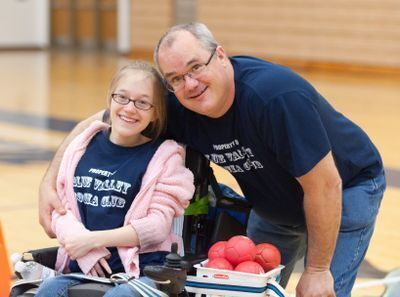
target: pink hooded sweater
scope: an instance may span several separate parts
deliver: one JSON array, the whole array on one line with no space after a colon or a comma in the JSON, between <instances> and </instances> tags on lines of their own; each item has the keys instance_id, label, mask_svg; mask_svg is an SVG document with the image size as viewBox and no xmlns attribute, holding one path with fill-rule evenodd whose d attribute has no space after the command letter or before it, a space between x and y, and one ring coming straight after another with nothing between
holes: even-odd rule
<instances>
[{"instance_id":1,"label":"pink hooded sweater","mask_svg":"<svg viewBox=\"0 0 400 297\"><path fill-rule=\"evenodd\" d=\"M173 140L166 140L159 147L151 160L143 177L141 187L125 217L124 226L131 224L137 233L141 246L125 247L118 247L118 252L126 272L131 276L139 277L138 253L161 251L169 251L172 242L177 242L181 251L182 247L182 239L171 232L171 226L174 217L182 216L194 192L193 175L184 165L184 149ZM56 269L61 272L67 272L70 258L63 247L64 239L67 235L89 232L81 222L80 216L73 188L73 179L76 167L87 146L94 135L110 125L96 121L70 143L65 152L61 163L57 181L57 192L60 199L67 210L66 215L60 215L54 211L52 218L52 227L61 245L58 251ZM76 260L83 273L87 274L100 259L110 254L107 248L94 248L86 255Z\"/></svg>"}]
</instances>

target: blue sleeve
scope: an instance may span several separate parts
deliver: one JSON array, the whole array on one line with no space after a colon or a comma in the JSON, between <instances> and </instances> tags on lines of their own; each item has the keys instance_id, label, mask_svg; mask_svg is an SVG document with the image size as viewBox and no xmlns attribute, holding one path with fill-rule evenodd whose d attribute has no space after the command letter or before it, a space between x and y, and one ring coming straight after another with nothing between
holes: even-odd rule
<instances>
[{"instance_id":1,"label":"blue sleeve","mask_svg":"<svg viewBox=\"0 0 400 297\"><path fill-rule=\"evenodd\" d=\"M166 98L167 102L167 118L166 129L164 137L168 139L173 139L179 142L184 142L184 128L185 118L184 109L172 93L169 93Z\"/></svg>"},{"instance_id":2,"label":"blue sleeve","mask_svg":"<svg viewBox=\"0 0 400 297\"><path fill-rule=\"evenodd\" d=\"M270 133L269 141L272 149L276 155L279 163L294 177L299 177L305 174L313 168L331 149L331 145L318 111L317 101L314 101L301 92L293 91L278 96L271 100L268 105L267 112L267 117L270 121L268 126L272 130L263 133Z\"/></svg>"}]
</instances>

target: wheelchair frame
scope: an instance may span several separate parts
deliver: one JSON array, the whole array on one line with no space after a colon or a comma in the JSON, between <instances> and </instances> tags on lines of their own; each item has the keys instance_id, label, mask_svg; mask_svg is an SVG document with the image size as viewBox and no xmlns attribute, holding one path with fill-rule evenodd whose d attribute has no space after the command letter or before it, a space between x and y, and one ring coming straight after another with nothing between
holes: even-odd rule
<instances>
[{"instance_id":1,"label":"wheelchair frame","mask_svg":"<svg viewBox=\"0 0 400 297\"><path fill-rule=\"evenodd\" d=\"M216 201L210 202L211 206L214 211L214 218L206 214L197 214L185 215L182 235L184 243L185 255L183 259L187 263L186 268L189 274L195 272L194 266L207 258L207 252L209 247L218 240L226 240L235 235L245 235L248 216L251 209L251 205L247 201L235 199L223 195L216 180L209 161L200 153L188 147L186 150L186 156L185 165L194 173L195 193L191 201L191 204L203 197L208 197L210 187L216 197ZM23 255L23 261L34 261L50 268L54 268L57 254L57 247L53 248L46 248L25 252ZM69 288L69 295L72 297L81 297L90 296L92 297L103 296L105 292L110 286L105 284L95 283L86 283ZM34 293L29 293L29 290L37 286L37 284L31 283L21 283L20 287L14 286L10 293L10 297L23 297L34 296ZM235 213L243 213L245 219L241 221L235 218ZM169 296L188 296L186 292Z\"/></svg>"}]
</instances>

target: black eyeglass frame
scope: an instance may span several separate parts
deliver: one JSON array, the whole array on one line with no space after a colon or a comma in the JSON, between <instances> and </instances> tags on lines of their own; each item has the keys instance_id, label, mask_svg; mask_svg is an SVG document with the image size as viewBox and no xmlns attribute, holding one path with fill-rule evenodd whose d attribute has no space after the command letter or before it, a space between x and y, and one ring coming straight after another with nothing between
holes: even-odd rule
<instances>
[{"instance_id":1,"label":"black eyeglass frame","mask_svg":"<svg viewBox=\"0 0 400 297\"><path fill-rule=\"evenodd\" d=\"M132 101L135 107L136 108L140 110L147 111L154 107L155 106L151 103L141 99L132 99L122 94L114 93L113 94L112 92L111 97L113 101L121 105L128 105ZM123 103L117 100L116 99L117 96L121 96L127 99L128 101L125 103ZM144 108L139 105L138 107L138 102L141 102L139 101L145 102L150 105L149 106L148 108Z\"/></svg>"},{"instance_id":2,"label":"black eyeglass frame","mask_svg":"<svg viewBox=\"0 0 400 297\"><path fill-rule=\"evenodd\" d=\"M207 67L210 64L212 59L216 52L217 48L218 47L215 47L212 52L208 60L204 63L197 63L197 65L203 65L204 67L204 69L198 74L201 74ZM192 78L194 77L192 75L191 77L193 71L193 67L190 71L188 71L181 75L178 76L182 77L183 84L181 85L184 86L185 82L185 76L187 76L187 75ZM167 89L171 92L176 92L182 89L182 87L181 87L176 90L170 85L166 79L164 79L164 82Z\"/></svg>"}]
</instances>

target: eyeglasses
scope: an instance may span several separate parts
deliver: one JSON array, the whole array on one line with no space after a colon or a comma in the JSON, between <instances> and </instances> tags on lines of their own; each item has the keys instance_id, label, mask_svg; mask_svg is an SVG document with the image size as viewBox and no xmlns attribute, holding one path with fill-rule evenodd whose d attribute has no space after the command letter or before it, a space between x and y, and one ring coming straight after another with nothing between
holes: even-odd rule
<instances>
[{"instance_id":1,"label":"eyeglasses","mask_svg":"<svg viewBox=\"0 0 400 297\"><path fill-rule=\"evenodd\" d=\"M217 48L215 48L212 52L211 56L210 57L206 63L197 63L193 65L189 71L181 75L175 76L170 79L166 79L166 86L168 90L172 92L176 92L180 90L184 87L185 83L185 76L188 76L193 79L197 79L199 78L210 63L215 53Z\"/></svg>"},{"instance_id":2,"label":"eyeglasses","mask_svg":"<svg viewBox=\"0 0 400 297\"><path fill-rule=\"evenodd\" d=\"M137 99L132 99L128 97L121 94L114 93L112 94L111 95L112 99L117 103L122 105L126 105L130 103L128 102L133 102L134 105L137 109L146 111L149 110L155 106L149 102L145 100Z\"/></svg>"}]
</instances>

